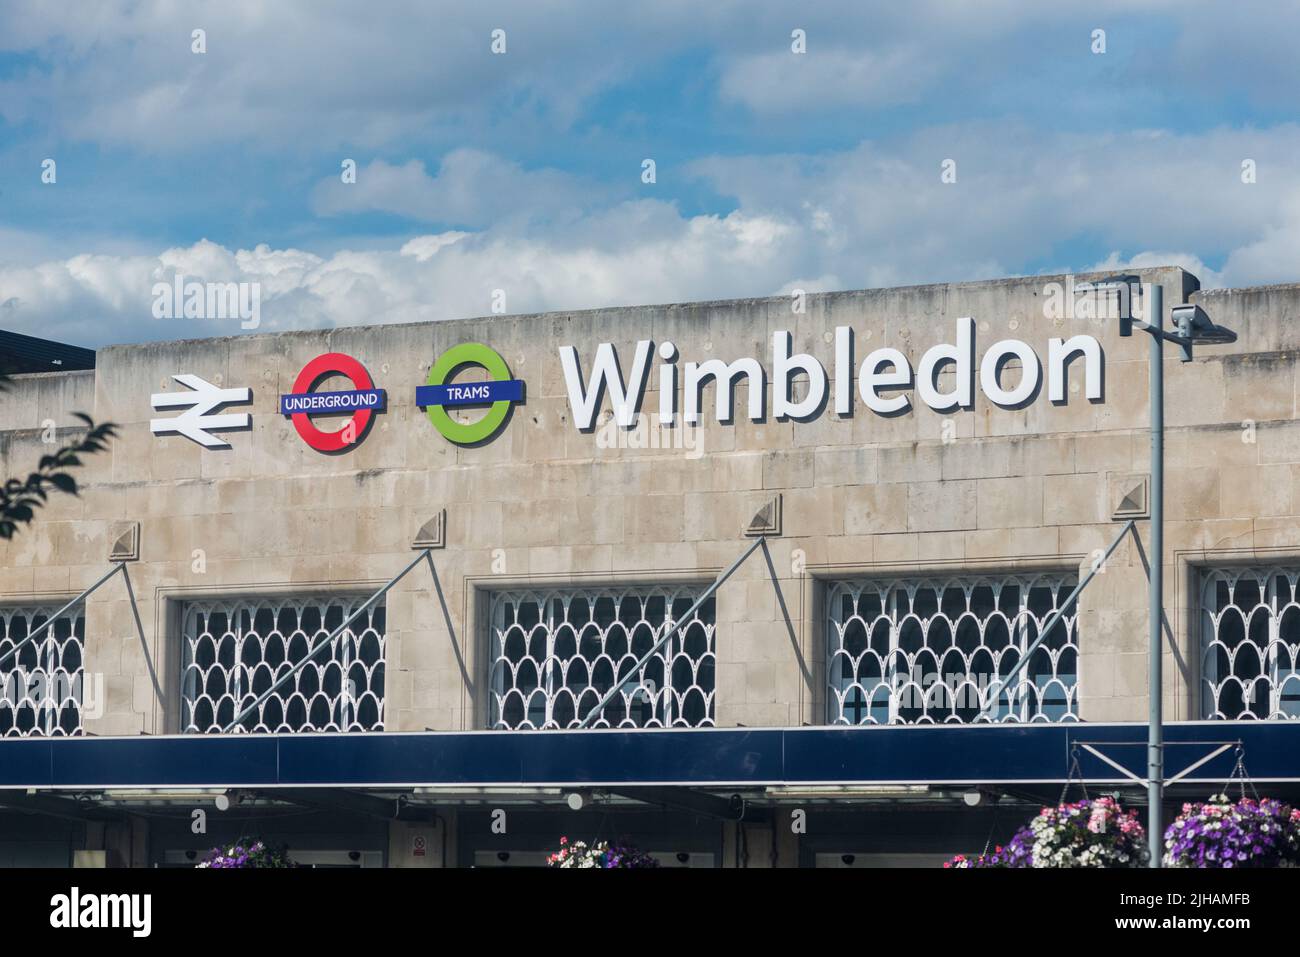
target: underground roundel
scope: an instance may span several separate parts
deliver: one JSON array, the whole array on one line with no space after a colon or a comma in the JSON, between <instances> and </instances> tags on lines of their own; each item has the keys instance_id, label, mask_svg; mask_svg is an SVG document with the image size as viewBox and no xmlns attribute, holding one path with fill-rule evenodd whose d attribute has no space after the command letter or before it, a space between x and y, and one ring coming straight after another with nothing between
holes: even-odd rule
<instances>
[{"instance_id":1,"label":"underground roundel","mask_svg":"<svg viewBox=\"0 0 1300 957\"><path fill-rule=\"evenodd\" d=\"M452 442L464 445L474 444L488 439L502 427L513 403L523 400L523 382L512 378L504 358L490 347L476 343L464 343L446 351L432 367L425 386L416 387L416 405L426 408L429 419L441 434ZM447 382L457 370L466 365L479 365L487 371L489 378L485 381L457 384ZM487 413L477 421L464 423L454 421L447 412L448 407L489 406Z\"/></svg>"},{"instance_id":2,"label":"underground roundel","mask_svg":"<svg viewBox=\"0 0 1300 957\"><path fill-rule=\"evenodd\" d=\"M374 414L385 410L386 395L384 390L375 388L364 366L353 357L340 353L327 353L314 358L302 369L294 383L292 393L281 396L281 414L290 417L298 433L309 446L318 451L328 453L343 451L358 443L364 436ZM336 431L322 431L311 420L311 415L352 413L343 427ZM320 392L313 391L320 382L331 375L340 375L350 380L355 388L342 391Z\"/></svg>"}]
</instances>

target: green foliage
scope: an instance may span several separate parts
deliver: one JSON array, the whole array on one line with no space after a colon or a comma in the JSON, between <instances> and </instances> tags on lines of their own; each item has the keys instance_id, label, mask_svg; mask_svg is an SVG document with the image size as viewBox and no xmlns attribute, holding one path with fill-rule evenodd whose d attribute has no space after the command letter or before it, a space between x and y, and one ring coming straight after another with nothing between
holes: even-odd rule
<instances>
[{"instance_id":1,"label":"green foliage","mask_svg":"<svg viewBox=\"0 0 1300 957\"><path fill-rule=\"evenodd\" d=\"M86 425L88 431L81 439L40 458L37 470L29 474L25 480L10 477L0 489L0 539L12 539L22 526L33 521L36 509L45 504L51 491L74 495L78 494L77 481L67 470L83 465L80 456L103 451L107 446L107 441L117 435L117 427L113 422L96 425L88 415L78 412L72 414ZM0 376L0 391L6 390Z\"/></svg>"}]
</instances>

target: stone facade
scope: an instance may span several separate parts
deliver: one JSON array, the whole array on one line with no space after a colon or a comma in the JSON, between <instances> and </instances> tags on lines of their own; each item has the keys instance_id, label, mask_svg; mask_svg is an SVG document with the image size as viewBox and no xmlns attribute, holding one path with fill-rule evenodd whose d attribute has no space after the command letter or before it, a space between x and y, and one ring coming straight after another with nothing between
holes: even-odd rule
<instances>
[{"instance_id":1,"label":"stone facade","mask_svg":"<svg viewBox=\"0 0 1300 957\"><path fill-rule=\"evenodd\" d=\"M78 471L82 494L53 497L34 525L0 549L0 595L7 604L70 598L106 571L110 546L127 523L140 523L140 557L129 570L164 700L157 700L122 582L113 579L87 601L87 671L104 675L105 708L85 724L95 735L174 734L179 726L180 604L200 596L373 591L409 563L418 529L446 509L445 546L433 552L438 582L418 567L388 594L386 731L475 729L488 726L486 594L508 588L589 583L709 582L746 547L745 529L758 511L780 495L782 534L770 540L771 570L759 554L747 561L717 595L716 724L781 727L826 721L824 582L838 578L1020 569L1085 571L1121 527L1111 516L1127 489L1149 469L1147 336L1120 338L1115 322L1048 316L1044 288L1066 277L1037 278L813 295L801 313L779 298L255 335L110 347L99 351L96 371L18 376L0 406L0 457L6 475L25 474L50 447L41 439L71 437L75 409L120 425L120 437ZM1196 278L1174 267L1141 273L1164 288L1166 307L1193 300L1241 338L1232 346L1204 346L1190 365L1167 349L1166 718L1198 718L1196 574L1202 564L1300 560L1300 423L1295 422L1300 285L1198 293ZM976 355L998 338L1024 339L1046 360L1048 339L1084 333L1098 337L1106 355L1104 402L1085 398L1081 363L1073 365L1067 403L1051 403L1045 393L1020 409L1000 409L977 391L974 409L938 414L917 400L903 416L877 416L855 394L852 416L827 409L809 421L748 420L745 384L736 385L734 422L704 417L695 449L608 447L608 431L575 428L557 350L574 344L587 371L597 342L614 343L626 370L638 340L671 341L691 360L756 356L770 370L772 333L791 330L794 350L832 362L836 326L854 329L857 361L881 345L898 348L915 364L927 348L953 339L954 322L965 315L976 320ZM1080 601L1080 714L1092 722L1146 719L1146 558L1129 538ZM500 352L528 392L494 440L458 447L437 433L413 399L438 355L461 342L483 342ZM325 351L352 354L388 394L388 406L361 443L344 455L323 455L304 444L277 405L306 363ZM152 435L150 393L174 390L177 372L253 391L251 430L225 433L230 449L206 449L180 435ZM658 409L658 379L651 373L642 410ZM701 406L711 414L715 386L708 385Z\"/></svg>"}]
</instances>

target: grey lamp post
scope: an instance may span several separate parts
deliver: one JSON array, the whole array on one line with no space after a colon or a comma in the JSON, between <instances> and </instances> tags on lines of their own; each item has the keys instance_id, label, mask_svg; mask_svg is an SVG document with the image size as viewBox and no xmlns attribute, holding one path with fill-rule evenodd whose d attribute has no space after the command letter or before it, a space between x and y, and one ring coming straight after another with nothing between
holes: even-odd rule
<instances>
[{"instance_id":1,"label":"grey lamp post","mask_svg":"<svg viewBox=\"0 0 1300 957\"><path fill-rule=\"evenodd\" d=\"M1150 486L1149 713L1148 759L1147 763L1149 867L1160 868L1163 845L1162 805L1164 785L1163 752L1163 682L1162 667L1164 492L1164 404L1163 349L1165 340L1180 346L1182 362L1192 362L1194 343L1228 344L1237 341L1236 333L1215 325L1199 305L1181 305L1173 308L1172 317L1176 332L1164 331L1162 287L1157 283L1148 285L1147 322L1133 318L1132 299L1144 290L1137 275L1113 276L1082 288L1118 293L1118 316L1121 337L1131 336L1135 327L1150 334Z\"/></svg>"}]
</instances>

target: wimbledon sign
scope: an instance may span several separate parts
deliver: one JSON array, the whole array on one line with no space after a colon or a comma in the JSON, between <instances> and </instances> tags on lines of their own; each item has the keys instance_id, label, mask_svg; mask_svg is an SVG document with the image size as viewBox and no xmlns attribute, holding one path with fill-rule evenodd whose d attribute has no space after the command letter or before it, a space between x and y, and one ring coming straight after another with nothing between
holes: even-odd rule
<instances>
[{"instance_id":1,"label":"wimbledon sign","mask_svg":"<svg viewBox=\"0 0 1300 957\"><path fill-rule=\"evenodd\" d=\"M1020 409L1036 401L1045 385L1050 402L1066 403L1071 367L1082 373L1082 392L1090 402L1104 399L1104 355L1100 342L1090 334L1048 339L1045 361L1031 345L1018 339L998 339L978 354L974 318L957 318L952 343L933 344L915 363L897 347L880 347L856 362L853 330L845 325L834 329L832 362L828 370L816 356L793 352L790 331L773 332L769 364L753 356L683 362L675 343L638 340L626 380L614 344L597 343L589 372L584 375L577 347L561 346L559 357L574 425L584 431L593 429L606 394L617 427L635 428L652 373L656 376L659 424L695 426L702 422L704 387L713 385L713 417L722 424L734 421L736 385L746 381L744 414L750 421L815 419L829 407L839 416L852 416L856 398L878 416L905 415L916 401L939 413L974 408L977 388L995 406ZM483 443L501 431L514 404L525 400L524 381L513 378L504 357L485 344L464 342L444 352L431 367L426 384L416 388L415 401L443 437L462 446ZM312 359L299 373L291 393L280 396L280 409L308 445L324 454L345 451L363 438L376 413L385 411L386 396L355 357L330 352ZM155 434L180 433L210 448L229 447L207 430L249 428L249 414L216 414L223 404L251 402L251 389L222 389L192 375L176 375L192 391L151 395L153 409L190 406L182 415L150 421ZM312 415L348 415L344 428L329 432L316 428ZM330 375L351 379L353 389L323 392L313 391ZM447 410L476 406L487 408L477 421L457 421ZM458 383L451 380L466 366L482 367L486 380Z\"/></svg>"},{"instance_id":2,"label":"wimbledon sign","mask_svg":"<svg viewBox=\"0 0 1300 957\"><path fill-rule=\"evenodd\" d=\"M925 352L914 370L906 354L893 347L877 348L855 365L853 329L841 326L835 329L833 362L830 372L812 355L791 353L791 333L779 330L773 334L771 356L771 414L778 419L805 420L817 417L828 404L841 416L853 415L854 391L868 408L879 415L900 415L912 409L911 391L929 408L941 413L974 408L976 385L993 404L1005 408L1020 408L1036 400L1045 379L1050 402L1065 403L1070 362L1082 358L1085 397L1096 403L1103 400L1104 356L1100 342L1090 334L1048 340L1046 367L1030 344L1011 338L991 343L976 366L975 319L966 316L956 321L955 342L936 345ZM634 428L649 378L652 352L658 353L658 412L661 424L674 424L679 413L685 425L699 424L702 387L711 381L715 386L714 416L720 423L733 420L733 388L740 378L748 382L745 416L759 423L766 418L767 371L757 358L743 356L728 363L720 359L679 363L675 344L638 341L627 381L623 379L617 351L611 343L598 344L590 375L584 379L576 347L561 346L560 358L575 426L582 430L594 429L603 393L607 392L617 425ZM1019 363L1019 379L1011 385L1003 385L1004 366L1013 359ZM938 374L951 365L954 373L949 387L941 388ZM807 385L795 399L796 378Z\"/></svg>"}]
</instances>

